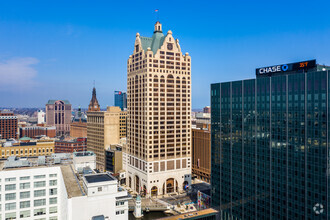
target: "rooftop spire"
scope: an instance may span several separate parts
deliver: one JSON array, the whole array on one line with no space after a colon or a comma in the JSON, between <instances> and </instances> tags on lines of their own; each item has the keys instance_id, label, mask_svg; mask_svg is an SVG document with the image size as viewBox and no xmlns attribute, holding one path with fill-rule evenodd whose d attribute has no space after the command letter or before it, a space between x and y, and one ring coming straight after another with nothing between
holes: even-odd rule
<instances>
[{"instance_id":1,"label":"rooftop spire","mask_svg":"<svg viewBox=\"0 0 330 220\"><path fill-rule=\"evenodd\" d=\"M89 105L88 110L89 111L100 111L100 106L97 99L96 94L96 90L94 85L92 93L92 98ZM94 83L95 85L95 81Z\"/></svg>"},{"instance_id":2,"label":"rooftop spire","mask_svg":"<svg viewBox=\"0 0 330 220\"><path fill-rule=\"evenodd\" d=\"M154 33L158 32L162 33L162 25L158 20L155 25Z\"/></svg>"}]
</instances>

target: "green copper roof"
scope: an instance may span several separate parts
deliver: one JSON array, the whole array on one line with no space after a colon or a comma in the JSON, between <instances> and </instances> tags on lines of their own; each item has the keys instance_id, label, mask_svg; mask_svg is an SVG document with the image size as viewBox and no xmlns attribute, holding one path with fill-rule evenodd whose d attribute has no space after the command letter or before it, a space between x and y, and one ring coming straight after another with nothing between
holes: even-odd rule
<instances>
[{"instance_id":1,"label":"green copper roof","mask_svg":"<svg viewBox=\"0 0 330 220\"><path fill-rule=\"evenodd\" d=\"M71 103L67 100L48 100L47 104L55 104L56 101L63 101L65 105L66 104L70 104Z\"/></svg>"},{"instance_id":2,"label":"green copper roof","mask_svg":"<svg viewBox=\"0 0 330 220\"><path fill-rule=\"evenodd\" d=\"M141 36L140 38L142 46L142 49L145 51L147 51L147 48L150 47L153 54L156 54L157 51L162 45L166 36L162 33L163 32L158 31L153 34L152 38L147 37L143 37Z\"/></svg>"},{"instance_id":3,"label":"green copper roof","mask_svg":"<svg viewBox=\"0 0 330 220\"><path fill-rule=\"evenodd\" d=\"M18 140L23 140L24 141L29 140L33 140L30 138L25 136L21 138Z\"/></svg>"}]
</instances>

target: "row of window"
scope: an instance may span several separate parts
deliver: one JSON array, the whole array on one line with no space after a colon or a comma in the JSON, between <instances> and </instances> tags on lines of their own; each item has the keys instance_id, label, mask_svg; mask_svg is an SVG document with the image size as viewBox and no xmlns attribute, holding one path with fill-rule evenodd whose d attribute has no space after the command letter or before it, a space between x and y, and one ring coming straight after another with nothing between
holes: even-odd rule
<instances>
[{"instance_id":1,"label":"row of window","mask_svg":"<svg viewBox=\"0 0 330 220\"><path fill-rule=\"evenodd\" d=\"M37 199L39 200L34 200L33 205L34 203L34 207L45 206L46 204L46 199ZM5 206L5 210L7 211L12 210L16 210L16 202L12 202L14 203L6 203ZM20 208L30 208L31 206L30 201L24 201L20 202ZM57 204L57 197L53 197L55 198L49 198L49 204L52 205Z\"/></svg>"}]
</instances>

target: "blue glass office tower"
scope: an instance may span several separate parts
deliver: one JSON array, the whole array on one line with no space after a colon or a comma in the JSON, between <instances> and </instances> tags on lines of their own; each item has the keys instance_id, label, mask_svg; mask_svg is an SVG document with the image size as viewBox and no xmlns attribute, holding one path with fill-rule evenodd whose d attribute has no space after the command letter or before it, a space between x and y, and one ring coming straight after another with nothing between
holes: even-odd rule
<instances>
[{"instance_id":1,"label":"blue glass office tower","mask_svg":"<svg viewBox=\"0 0 330 220\"><path fill-rule=\"evenodd\" d=\"M328 174L329 170L329 130L330 72L328 67L318 65L310 69L288 68L280 65L273 69L262 69L255 79L213 84L211 86L211 147L212 153L211 164L212 206L221 210L222 219L330 219L330 197L329 193L330 185Z\"/></svg>"},{"instance_id":2,"label":"blue glass office tower","mask_svg":"<svg viewBox=\"0 0 330 220\"><path fill-rule=\"evenodd\" d=\"M122 111L125 109L127 109L127 93L122 91L115 91L115 96L114 94L115 102L115 106L116 106L120 107Z\"/></svg>"}]
</instances>

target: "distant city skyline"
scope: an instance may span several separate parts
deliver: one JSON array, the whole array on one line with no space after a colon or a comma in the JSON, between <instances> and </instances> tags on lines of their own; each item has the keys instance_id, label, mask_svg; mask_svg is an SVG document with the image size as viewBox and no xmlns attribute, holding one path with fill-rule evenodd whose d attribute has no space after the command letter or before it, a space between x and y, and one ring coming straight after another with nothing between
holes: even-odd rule
<instances>
[{"instance_id":1,"label":"distant city skyline","mask_svg":"<svg viewBox=\"0 0 330 220\"><path fill-rule=\"evenodd\" d=\"M99 103L103 109L114 104L113 90L126 91L126 70L127 58L134 50L133 44L137 31L143 36L151 36L150 31L157 19L155 9L159 9L158 16L164 31L175 30L173 37L183 42L182 51L187 52L192 56L192 108L202 108L210 104L209 95L211 83L255 78L255 68L304 60L316 59L319 64L330 64L330 38L329 13L321 12L319 8L330 8L330 1L316 1L312 3L305 1L277 1L273 3L261 1L248 2L244 1L228 2L211 1L206 4L194 4L184 1L176 2L172 1L160 2L149 1L142 5L138 2L115 2L99 1L93 4L87 1L80 1L79 5L64 1L58 1L52 4L42 1L1 1L0 9L0 107L44 107L49 99L69 100L73 108L87 108L94 79L98 95Z\"/></svg>"}]
</instances>

